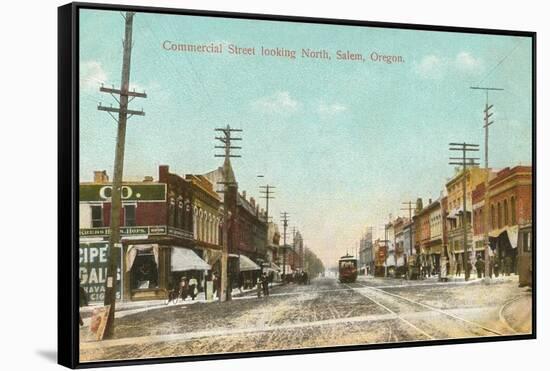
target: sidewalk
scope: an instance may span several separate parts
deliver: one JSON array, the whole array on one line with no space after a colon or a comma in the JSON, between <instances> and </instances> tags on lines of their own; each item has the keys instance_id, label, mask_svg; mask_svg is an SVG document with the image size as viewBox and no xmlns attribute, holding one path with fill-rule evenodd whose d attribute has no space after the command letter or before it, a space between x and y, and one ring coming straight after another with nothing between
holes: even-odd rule
<instances>
[{"instance_id":1,"label":"sidewalk","mask_svg":"<svg viewBox=\"0 0 550 371\"><path fill-rule=\"evenodd\" d=\"M447 276L446 280L441 280L438 275L433 275L430 277L426 277L422 279L411 280L407 280L404 278L380 277L366 276L359 276L357 280L362 281L379 280L379 282L387 280L388 284L398 281L401 286L416 286L440 284L470 285L475 284L499 284L509 282L518 282L519 277L516 275L505 276L501 275L498 277L493 276L488 283L484 278L478 278L476 274L470 276L468 281L465 281L465 274L448 276ZM396 286L394 284L390 287Z\"/></svg>"},{"instance_id":2,"label":"sidewalk","mask_svg":"<svg viewBox=\"0 0 550 371\"><path fill-rule=\"evenodd\" d=\"M217 297L211 300L206 300L204 292L200 292L193 301L189 296L186 300L175 303L171 302L167 305L165 299L161 300L135 301L116 301L115 318L121 318L130 315L156 309L163 308L169 306L186 306L198 303L211 303L220 301ZM96 308L102 307L104 303L96 302L87 306L79 308L84 322L84 327L89 326L90 319L93 311ZM256 288L239 290L234 288L232 291L231 296L236 298L243 296L242 299L249 299L257 296L245 296L245 294L256 291ZM277 286L281 285L281 283L273 283L270 289Z\"/></svg>"}]
</instances>

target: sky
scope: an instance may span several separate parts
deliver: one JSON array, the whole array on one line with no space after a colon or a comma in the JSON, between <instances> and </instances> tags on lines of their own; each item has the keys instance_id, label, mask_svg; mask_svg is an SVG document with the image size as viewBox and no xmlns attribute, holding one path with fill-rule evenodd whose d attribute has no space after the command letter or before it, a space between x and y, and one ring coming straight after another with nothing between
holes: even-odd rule
<instances>
[{"instance_id":1,"label":"sky","mask_svg":"<svg viewBox=\"0 0 550 371\"><path fill-rule=\"evenodd\" d=\"M450 141L484 144L483 115L486 94L469 86L499 87L505 90L490 93L494 123L490 128L489 166L495 168L531 163L531 39L519 37L248 20L137 13L134 18L130 87L147 93L147 99L136 98L130 104L131 109L143 109L147 115L133 117L128 121L124 169L125 179L140 179L149 175L158 178L158 165L167 164L172 172L180 174L202 174L221 166L222 159L214 157L216 144L214 128L229 125L243 130L240 157L232 161L239 188L258 200L259 186L268 183L275 186L275 199L270 201L270 214L277 222L282 211L290 213L290 224L302 232L305 244L329 266L334 265L340 256L354 251L367 226L380 226L392 216L409 214L400 210L404 201L439 197L454 169L448 163ZM92 181L94 170L106 170L112 176L117 124L106 112L97 111L97 104L117 106L111 95L99 92L100 84L120 86L124 19L119 11L80 10L80 181ZM223 43L223 54L176 52L163 49L164 41L189 44ZM297 58L265 57L258 55L261 47L295 49ZM328 50L331 60L300 58L301 49ZM402 56L403 63L374 62L368 57L373 53ZM362 53L364 61L336 60L336 50ZM255 48L255 56L232 55L227 52L229 45Z\"/></svg>"}]
</instances>

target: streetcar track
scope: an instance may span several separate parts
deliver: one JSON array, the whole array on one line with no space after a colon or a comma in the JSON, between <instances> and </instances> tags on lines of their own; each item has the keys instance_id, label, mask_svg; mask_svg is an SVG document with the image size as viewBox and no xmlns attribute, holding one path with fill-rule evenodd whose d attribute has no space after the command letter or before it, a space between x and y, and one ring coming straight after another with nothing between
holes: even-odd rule
<instances>
[{"instance_id":1,"label":"streetcar track","mask_svg":"<svg viewBox=\"0 0 550 371\"><path fill-rule=\"evenodd\" d=\"M471 321L456 315L432 306L427 304L421 303L410 299L397 294L391 293L381 289L377 287L372 287L365 284L358 282L354 282L362 288L364 288L403 300L407 302L441 314L456 320L461 321L475 327L480 328L485 331L500 336L505 334L488 327L478 323ZM358 292L357 292L361 294L365 293ZM371 299L375 303L377 302ZM347 285L345 286L352 287ZM359 288L355 288L356 290ZM367 295L363 295L367 297Z\"/></svg>"},{"instance_id":2,"label":"streetcar track","mask_svg":"<svg viewBox=\"0 0 550 371\"><path fill-rule=\"evenodd\" d=\"M362 292L357 291L359 294L365 297L384 309L406 324L425 336L426 337L431 340L435 340L435 338L424 331L401 316L396 312L374 299L370 296ZM345 285L351 288L352 287L346 284Z\"/></svg>"}]
</instances>

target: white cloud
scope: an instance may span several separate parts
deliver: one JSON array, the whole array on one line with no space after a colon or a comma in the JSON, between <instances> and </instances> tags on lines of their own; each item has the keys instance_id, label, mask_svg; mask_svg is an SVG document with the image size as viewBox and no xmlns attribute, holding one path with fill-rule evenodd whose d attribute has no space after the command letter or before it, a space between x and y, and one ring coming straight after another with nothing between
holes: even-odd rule
<instances>
[{"instance_id":1,"label":"white cloud","mask_svg":"<svg viewBox=\"0 0 550 371\"><path fill-rule=\"evenodd\" d=\"M329 104L321 103L318 108L319 112L319 113L327 115L334 115L338 113L346 111L348 109L347 106L343 105L339 103L335 103Z\"/></svg>"},{"instance_id":2,"label":"white cloud","mask_svg":"<svg viewBox=\"0 0 550 371\"><path fill-rule=\"evenodd\" d=\"M284 113L287 112L292 112L296 111L299 107L299 102L291 97L290 93L286 91L281 91L273 94L269 96L261 98L253 102L253 106L263 111L271 113L280 112Z\"/></svg>"},{"instance_id":3,"label":"white cloud","mask_svg":"<svg viewBox=\"0 0 550 371\"><path fill-rule=\"evenodd\" d=\"M439 79L449 73L475 73L480 71L483 67L481 59L475 57L470 53L465 51L461 51L453 58L448 58L435 55L426 55L419 62L414 64L414 72L420 76L427 79Z\"/></svg>"},{"instance_id":4,"label":"white cloud","mask_svg":"<svg viewBox=\"0 0 550 371\"><path fill-rule=\"evenodd\" d=\"M80 86L84 89L97 90L102 83L107 83L108 77L100 62L94 61L85 61L80 64Z\"/></svg>"},{"instance_id":5,"label":"white cloud","mask_svg":"<svg viewBox=\"0 0 550 371\"><path fill-rule=\"evenodd\" d=\"M474 72L480 69L482 65L480 59L474 57L470 52L462 52L458 53L455 59L455 65L457 69L462 70L468 72Z\"/></svg>"},{"instance_id":6,"label":"white cloud","mask_svg":"<svg viewBox=\"0 0 550 371\"><path fill-rule=\"evenodd\" d=\"M444 59L438 56L434 55L428 55L423 57L420 63L415 64L414 69L417 74L425 78L436 79L442 77L446 63Z\"/></svg>"}]
</instances>

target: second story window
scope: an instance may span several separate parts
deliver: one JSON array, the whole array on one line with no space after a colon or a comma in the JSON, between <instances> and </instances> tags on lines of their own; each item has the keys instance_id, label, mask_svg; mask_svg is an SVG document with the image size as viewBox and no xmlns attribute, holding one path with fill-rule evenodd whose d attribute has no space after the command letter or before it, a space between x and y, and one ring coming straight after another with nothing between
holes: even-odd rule
<instances>
[{"instance_id":1,"label":"second story window","mask_svg":"<svg viewBox=\"0 0 550 371\"><path fill-rule=\"evenodd\" d=\"M170 198L168 212L168 225L173 226L175 226L176 222L175 217L176 219L176 201L174 198Z\"/></svg>"},{"instance_id":2,"label":"second story window","mask_svg":"<svg viewBox=\"0 0 550 371\"><path fill-rule=\"evenodd\" d=\"M136 206L134 205L125 205L124 208L124 225L127 226L136 226Z\"/></svg>"},{"instance_id":3,"label":"second story window","mask_svg":"<svg viewBox=\"0 0 550 371\"><path fill-rule=\"evenodd\" d=\"M103 227L103 214L102 207L100 206L91 206L91 216L92 228L96 228Z\"/></svg>"}]
</instances>

